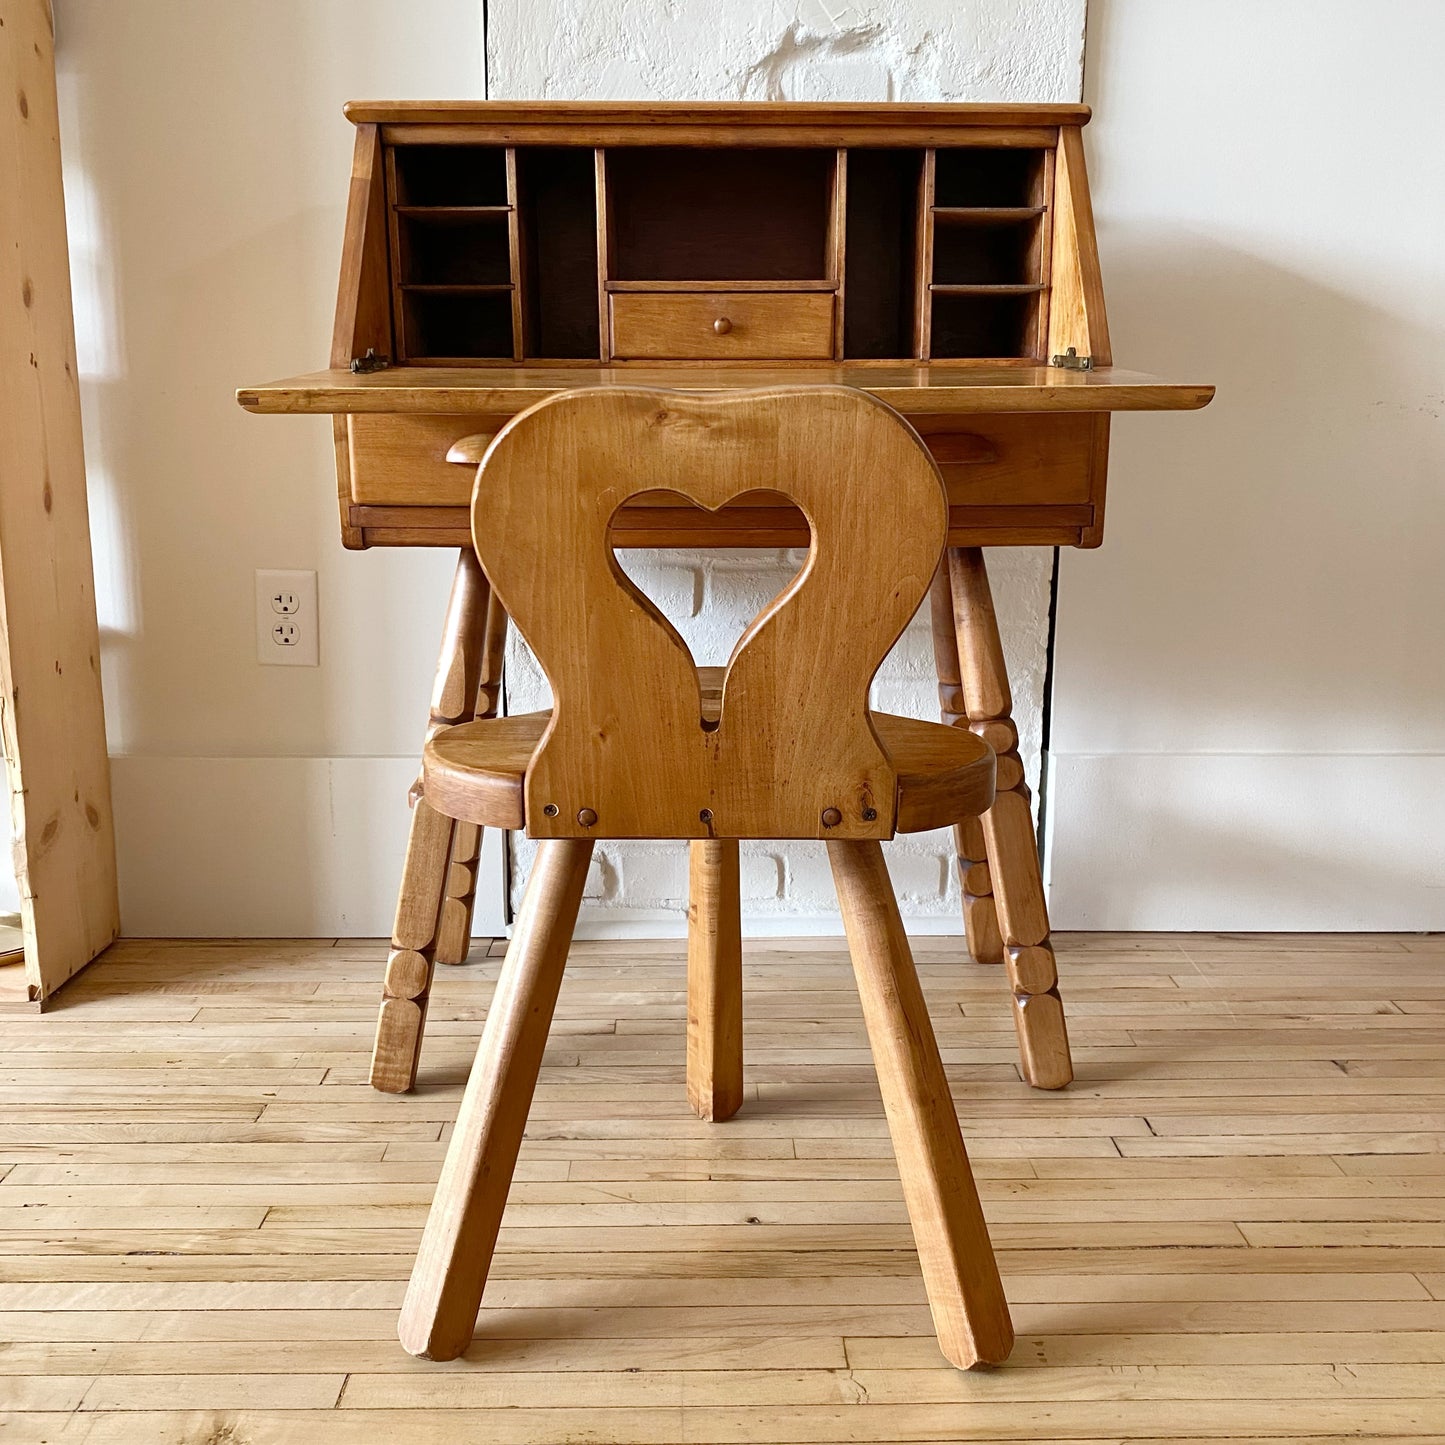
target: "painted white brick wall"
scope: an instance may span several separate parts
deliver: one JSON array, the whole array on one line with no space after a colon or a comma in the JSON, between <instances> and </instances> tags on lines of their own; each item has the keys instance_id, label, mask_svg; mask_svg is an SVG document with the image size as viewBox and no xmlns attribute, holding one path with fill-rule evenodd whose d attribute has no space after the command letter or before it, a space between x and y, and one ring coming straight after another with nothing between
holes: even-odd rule
<instances>
[{"instance_id":1,"label":"painted white brick wall","mask_svg":"<svg viewBox=\"0 0 1445 1445\"><path fill-rule=\"evenodd\" d=\"M966 100L1074 102L1081 98L1085 0L883 0L826 7L817 0L488 0L488 94L501 99ZM740 632L798 569L800 553L746 551L712 553L679 551L624 554L624 566L679 630L701 664L723 664ZM685 844L601 843L589 877L579 932L679 930L688 889ZM1021 750L1031 780L1037 780L1051 557L1043 548L993 551L991 570L1014 694ZM756 934L837 929L836 904L822 844L759 844L743 847L742 884L745 929ZM911 927L959 928L959 896L948 833L902 837L888 848L889 867ZM874 697L879 708L920 717L937 717L936 687L926 610L906 632L878 675ZM549 705L548 685L525 648L514 638L507 657L508 708L518 712ZM532 844L515 834L513 887L518 902L533 855Z\"/></svg>"}]
</instances>

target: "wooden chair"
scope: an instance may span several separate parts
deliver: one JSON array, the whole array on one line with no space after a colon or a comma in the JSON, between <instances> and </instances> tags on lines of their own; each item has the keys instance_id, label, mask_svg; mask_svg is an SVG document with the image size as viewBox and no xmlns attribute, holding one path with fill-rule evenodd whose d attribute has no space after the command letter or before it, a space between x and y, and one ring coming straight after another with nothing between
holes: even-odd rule
<instances>
[{"instance_id":1,"label":"wooden chair","mask_svg":"<svg viewBox=\"0 0 1445 1445\"><path fill-rule=\"evenodd\" d=\"M551 680L552 712L476 721L437 730L424 751L423 802L440 816L479 826L523 829L541 842L451 1141L400 1318L400 1338L410 1353L438 1360L459 1356L472 1336L596 838L688 839L706 846L744 838L826 839L904 1193L941 1349L959 1367L1005 1360L1014 1334L938 1050L881 851L880 840L981 816L994 800L995 757L987 742L960 728L871 712L871 678L928 591L945 544L947 509L940 473L914 431L891 409L860 391L828 385L707 396L621 387L562 393L519 415L498 434L481 465L473 505L473 540L494 590ZM809 517L813 540L804 568L741 637L726 668L701 674L681 638L620 569L609 542L609 521L624 503L644 492L672 492L713 510L761 488L790 496ZM689 971L694 1000L722 1031L739 1015L737 979L695 948Z\"/></svg>"}]
</instances>

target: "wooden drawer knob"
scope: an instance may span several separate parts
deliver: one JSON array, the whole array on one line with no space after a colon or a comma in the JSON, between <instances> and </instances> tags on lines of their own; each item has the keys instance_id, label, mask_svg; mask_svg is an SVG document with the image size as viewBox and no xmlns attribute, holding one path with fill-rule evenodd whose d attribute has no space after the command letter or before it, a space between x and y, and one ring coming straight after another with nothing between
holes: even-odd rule
<instances>
[{"instance_id":1,"label":"wooden drawer knob","mask_svg":"<svg viewBox=\"0 0 1445 1445\"><path fill-rule=\"evenodd\" d=\"M719 336L728 334L732 329L732 323L730 319L726 317L720 317L713 321L712 330Z\"/></svg>"}]
</instances>

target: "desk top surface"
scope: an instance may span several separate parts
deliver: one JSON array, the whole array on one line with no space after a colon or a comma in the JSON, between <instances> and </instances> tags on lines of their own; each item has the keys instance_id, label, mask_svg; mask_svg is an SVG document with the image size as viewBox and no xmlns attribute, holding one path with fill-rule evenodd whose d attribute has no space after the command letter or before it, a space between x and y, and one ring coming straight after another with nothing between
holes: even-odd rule
<instances>
[{"instance_id":1,"label":"desk top surface","mask_svg":"<svg viewBox=\"0 0 1445 1445\"><path fill-rule=\"evenodd\" d=\"M1080 372L1051 367L858 366L826 365L787 368L698 366L556 367L393 367L362 375L334 368L237 390L237 400L244 409L263 414L513 414L560 391L601 386L629 386L698 391L711 391L826 384L858 387L911 416L1013 412L1179 411L1200 409L1214 397L1212 385L1178 382L1112 367Z\"/></svg>"}]
</instances>

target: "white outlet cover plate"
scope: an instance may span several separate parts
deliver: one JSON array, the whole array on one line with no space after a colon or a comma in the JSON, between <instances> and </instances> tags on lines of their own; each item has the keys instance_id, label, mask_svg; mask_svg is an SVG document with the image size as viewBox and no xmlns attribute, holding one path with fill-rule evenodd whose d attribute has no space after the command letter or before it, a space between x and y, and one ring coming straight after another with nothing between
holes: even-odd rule
<instances>
[{"instance_id":1,"label":"white outlet cover plate","mask_svg":"<svg viewBox=\"0 0 1445 1445\"><path fill-rule=\"evenodd\" d=\"M255 571L255 607L257 660L264 665L315 667L319 665L319 622L317 576L316 571L265 569ZM282 594L294 594L300 605L289 616L278 610L273 601ZM294 632L295 641L289 643L282 640L283 634L290 635Z\"/></svg>"}]
</instances>

